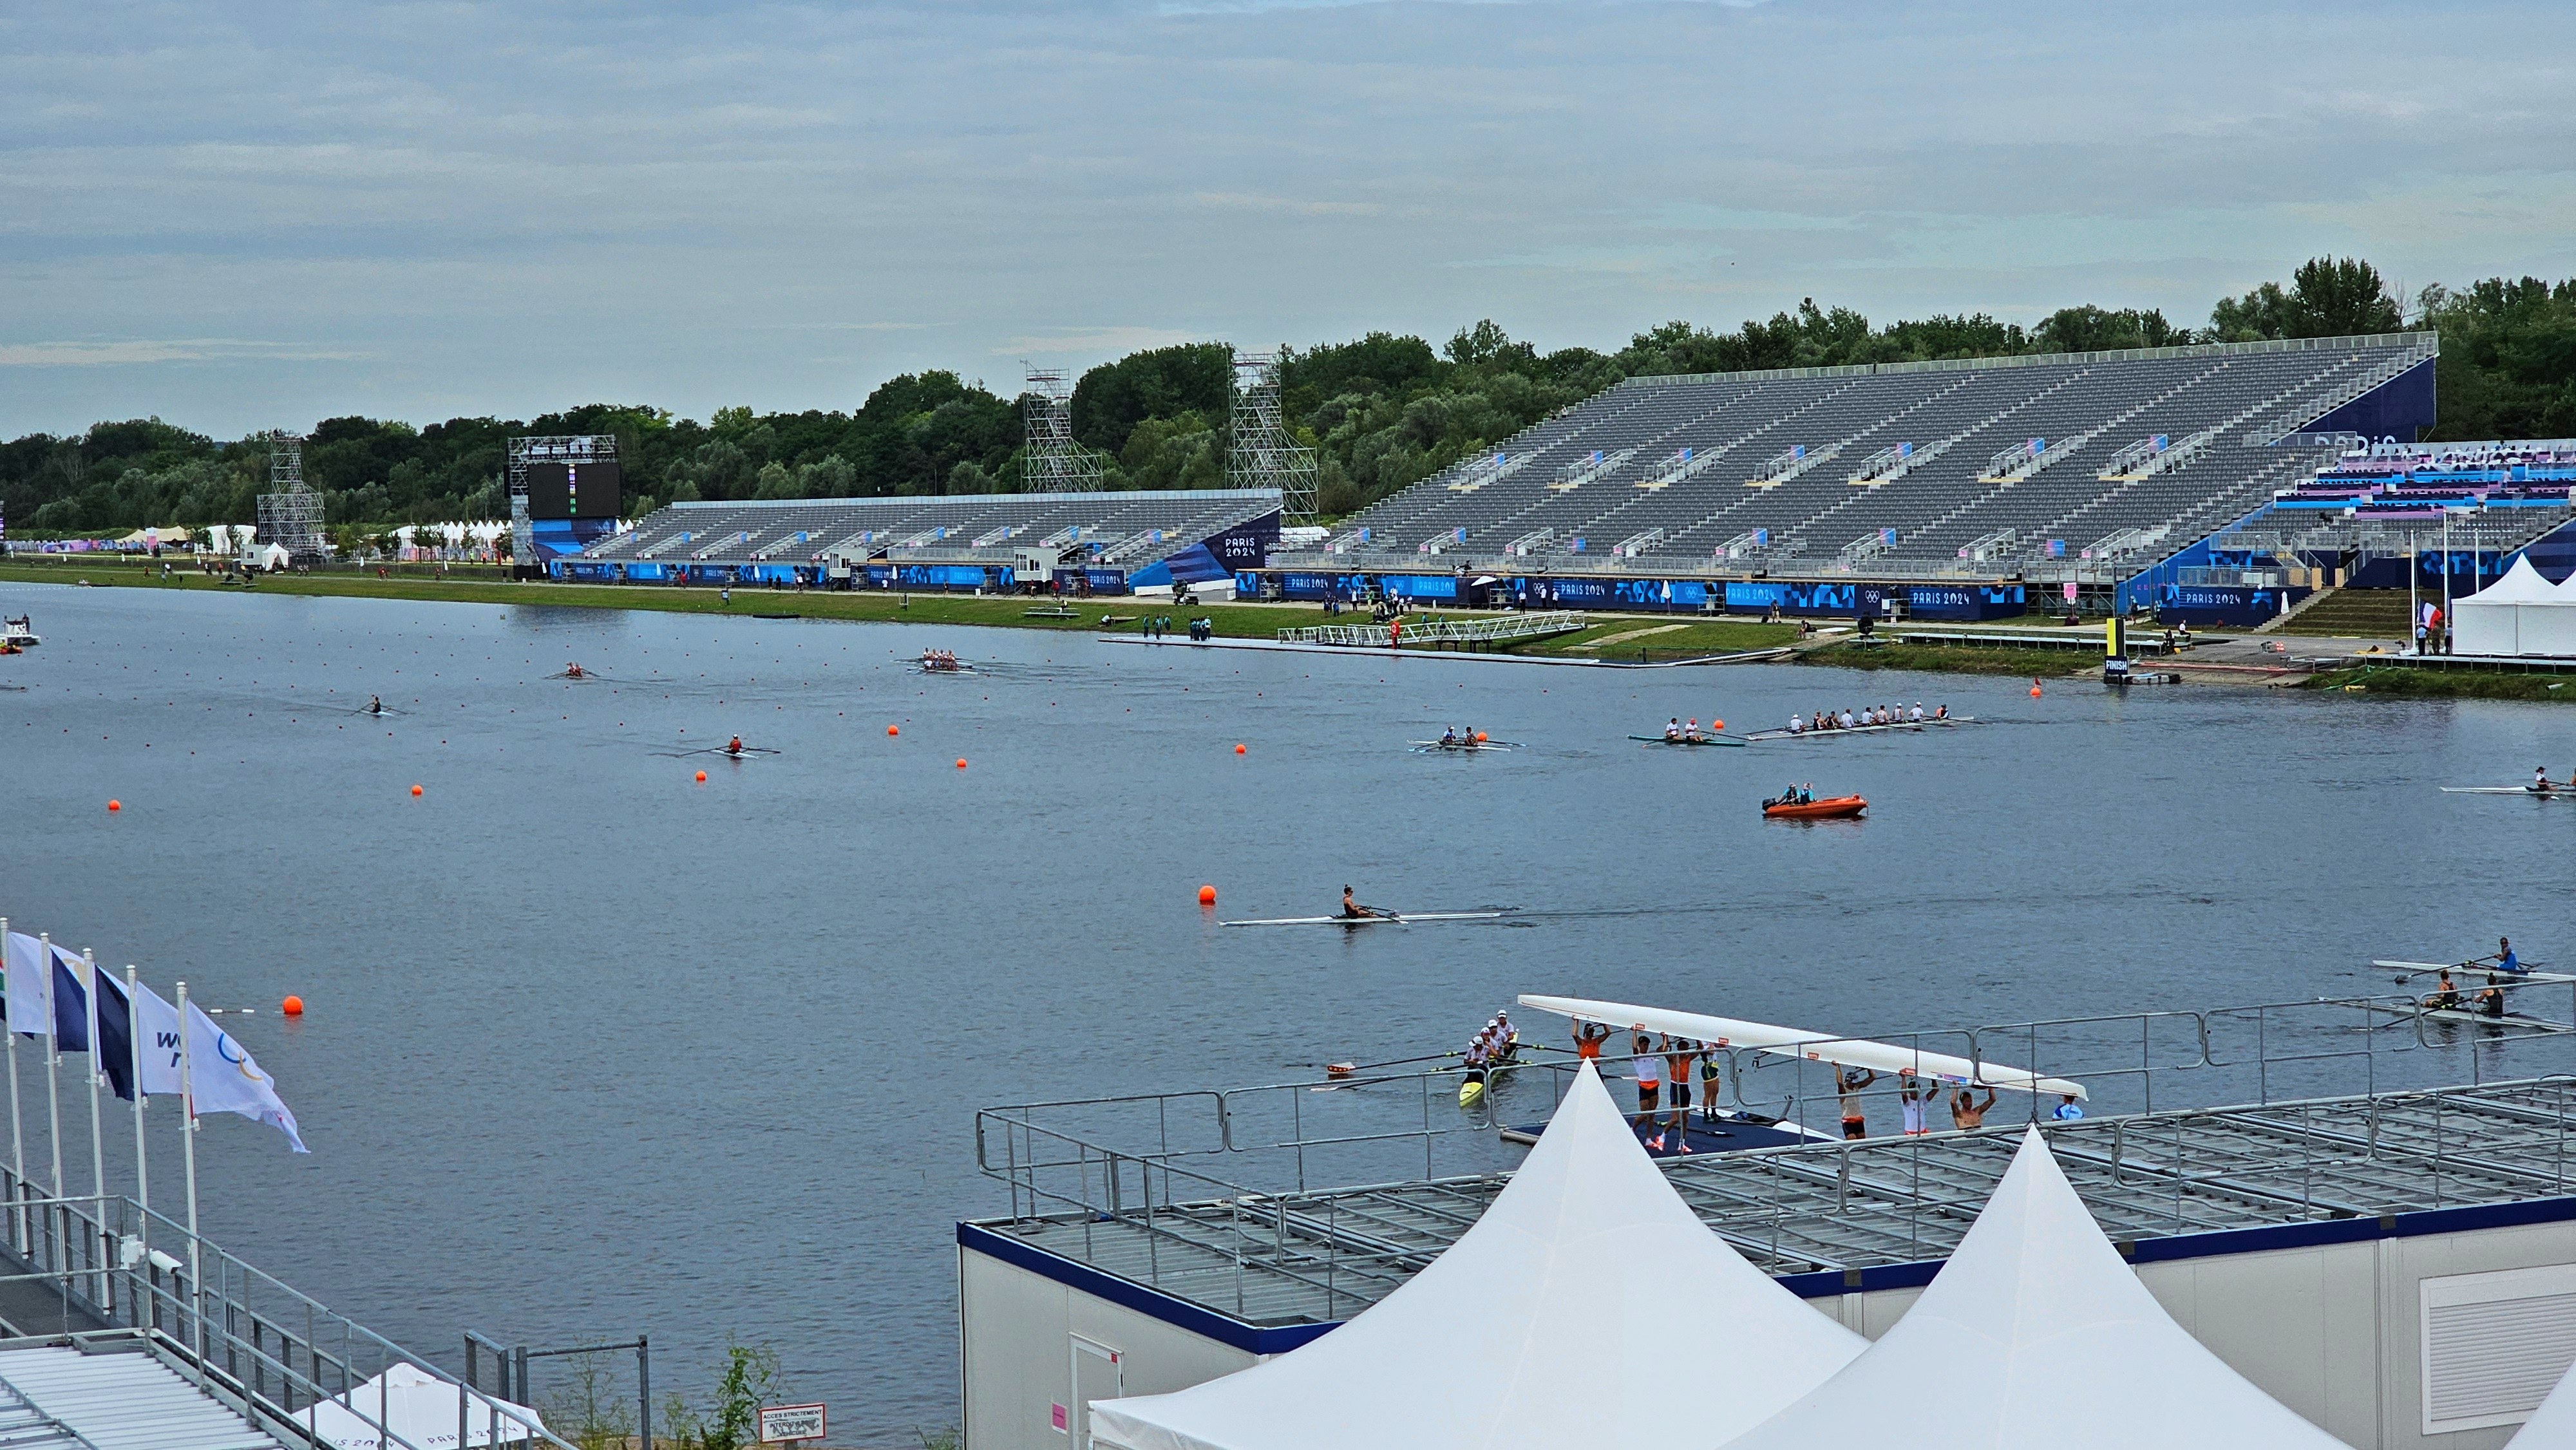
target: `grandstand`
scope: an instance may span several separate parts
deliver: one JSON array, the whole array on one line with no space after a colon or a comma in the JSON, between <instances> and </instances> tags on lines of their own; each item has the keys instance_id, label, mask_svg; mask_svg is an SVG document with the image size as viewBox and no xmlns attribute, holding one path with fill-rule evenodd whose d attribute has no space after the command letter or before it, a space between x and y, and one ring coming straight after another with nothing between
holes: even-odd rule
<instances>
[{"instance_id":1,"label":"grandstand","mask_svg":"<svg viewBox=\"0 0 2576 1450\"><path fill-rule=\"evenodd\" d=\"M683 503L665 506L627 530L551 566L557 577L601 581L1007 590L1045 585L1102 593L1150 592L1180 583L1230 590L1235 570L1259 566L1279 538L1282 498L1277 489L1143 492L1094 492Z\"/></svg>"},{"instance_id":2,"label":"grandstand","mask_svg":"<svg viewBox=\"0 0 2576 1450\"><path fill-rule=\"evenodd\" d=\"M1352 516L1319 547L1275 558L1269 575L1274 593L1289 579L1481 575L1689 580L2005 580L2116 586L2312 481L2363 437L2413 437L2431 422L2435 335L2419 333L1924 363L1632 379Z\"/></svg>"}]
</instances>

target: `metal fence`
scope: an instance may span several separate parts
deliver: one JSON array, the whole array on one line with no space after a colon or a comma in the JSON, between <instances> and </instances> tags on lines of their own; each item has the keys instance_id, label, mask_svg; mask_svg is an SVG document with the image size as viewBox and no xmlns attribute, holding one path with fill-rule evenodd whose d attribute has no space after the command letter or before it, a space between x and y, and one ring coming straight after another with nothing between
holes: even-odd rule
<instances>
[{"instance_id":1,"label":"metal fence","mask_svg":"<svg viewBox=\"0 0 2576 1450\"><path fill-rule=\"evenodd\" d=\"M6 1266L0 1285L47 1294L58 1308L60 1333L137 1336L212 1397L256 1419L289 1442L324 1444L309 1427L315 1405L334 1401L372 1429L386 1450L433 1450L387 1425L388 1398L352 1394L397 1364L409 1364L458 1390L458 1440L522 1440L534 1447L574 1450L520 1409L455 1380L407 1351L164 1216L122 1195L51 1195L0 1164L0 1188L6 1188Z\"/></svg>"}]
</instances>

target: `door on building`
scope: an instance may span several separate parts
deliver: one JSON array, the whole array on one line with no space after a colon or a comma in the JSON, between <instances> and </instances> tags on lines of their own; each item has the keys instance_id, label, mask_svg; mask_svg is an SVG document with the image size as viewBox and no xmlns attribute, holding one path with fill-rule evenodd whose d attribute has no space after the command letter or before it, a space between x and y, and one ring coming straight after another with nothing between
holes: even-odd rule
<instances>
[{"instance_id":1,"label":"door on building","mask_svg":"<svg viewBox=\"0 0 2576 1450\"><path fill-rule=\"evenodd\" d=\"M1092 1400L1119 1398L1123 1392L1123 1357L1121 1351L1075 1334L1071 1339L1071 1383L1073 1398L1073 1450L1091 1450L1092 1442L1089 1427L1089 1405Z\"/></svg>"}]
</instances>

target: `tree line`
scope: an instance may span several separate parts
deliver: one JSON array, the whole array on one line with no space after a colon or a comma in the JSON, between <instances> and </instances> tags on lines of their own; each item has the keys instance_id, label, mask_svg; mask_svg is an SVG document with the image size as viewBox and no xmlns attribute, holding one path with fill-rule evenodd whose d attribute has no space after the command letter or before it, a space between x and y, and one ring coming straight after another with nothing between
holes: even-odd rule
<instances>
[{"instance_id":1,"label":"tree line","mask_svg":"<svg viewBox=\"0 0 2576 1450\"><path fill-rule=\"evenodd\" d=\"M1678 320L1635 335L1615 353L1574 346L1543 353L1487 320L1461 329L1443 344L1383 332L1283 353L1282 412L1296 436L1319 451L1319 503L1327 514L1350 513L1628 377L2053 353L2429 329L2441 333L2437 438L2576 437L2576 281L2493 278L2401 299L2367 261L2325 256L2212 308L2207 327L2177 326L2157 310L2067 306L2028 328L1981 313L1874 324L1858 311L1812 301L1725 332ZM502 476L506 439L515 434L616 434L631 516L672 501L1008 492L1021 488L1023 402L943 370L884 382L853 410L774 413L724 407L703 423L655 407L597 404L521 420L458 418L425 426L353 416L322 420L304 443L304 477L325 495L326 519L345 528L506 517ZM267 447L258 439L219 441L149 418L98 424L76 437L32 434L0 444L0 511L13 532L103 532L155 525L250 521L267 483ZM1221 487L1233 369L1225 344L1196 343L1139 351L1084 373L1071 399L1075 437L1103 458L1109 488Z\"/></svg>"}]
</instances>

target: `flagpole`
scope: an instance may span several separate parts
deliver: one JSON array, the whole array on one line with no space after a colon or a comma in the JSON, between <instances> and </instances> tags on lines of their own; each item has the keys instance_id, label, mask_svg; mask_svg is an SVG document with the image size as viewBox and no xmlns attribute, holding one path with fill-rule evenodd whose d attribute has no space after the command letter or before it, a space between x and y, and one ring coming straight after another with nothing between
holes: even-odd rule
<instances>
[{"instance_id":1,"label":"flagpole","mask_svg":"<svg viewBox=\"0 0 2576 1450\"><path fill-rule=\"evenodd\" d=\"M144 1114L146 1096L142 1089L142 1025L140 1019L137 967L130 963L126 969L126 994L134 1131L138 1212L137 1227L138 1242L148 1250L149 1203L148 1176Z\"/></svg>"},{"instance_id":2,"label":"flagpole","mask_svg":"<svg viewBox=\"0 0 2576 1450\"><path fill-rule=\"evenodd\" d=\"M47 1058L49 1114L49 1136L51 1143L52 1194L56 1199L62 1195L63 1182L58 1082L59 1045L55 1031L55 1014L49 1009L47 1027ZM40 934L40 954L42 970L47 974L49 1000L51 995L51 976L54 965L50 934Z\"/></svg>"},{"instance_id":3,"label":"flagpole","mask_svg":"<svg viewBox=\"0 0 2576 1450\"><path fill-rule=\"evenodd\" d=\"M12 1246L23 1252L24 1244L18 1230L22 1217L17 1205L23 1201L25 1171L16 1040L18 1032L14 1013L0 1013L0 1035L6 1035L12 1134L12 1210L10 1216ZM0 916L0 1007L4 1007L6 999L7 918Z\"/></svg>"},{"instance_id":4,"label":"flagpole","mask_svg":"<svg viewBox=\"0 0 2576 1450\"><path fill-rule=\"evenodd\" d=\"M186 1218L189 1241L189 1265L193 1345L201 1373L204 1367L201 1245L198 1236L198 1198L194 1141L197 1125L193 1101L193 1085L188 1008L187 985L183 979L176 984L181 1059L184 1165L187 1205Z\"/></svg>"},{"instance_id":5,"label":"flagpole","mask_svg":"<svg viewBox=\"0 0 2576 1450\"><path fill-rule=\"evenodd\" d=\"M87 1028L89 1100L93 1166L94 1221L89 1234L94 1236L85 1252L95 1250L103 1255L106 1224L102 1116L99 1094L101 1048L99 1031L98 976L93 949L83 948L82 959L85 969L84 985L87 998ZM101 1303L106 1292L102 1264Z\"/></svg>"}]
</instances>

